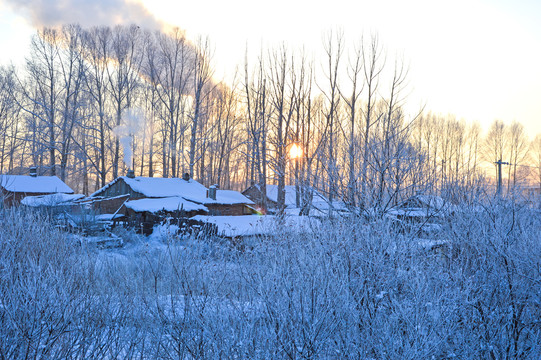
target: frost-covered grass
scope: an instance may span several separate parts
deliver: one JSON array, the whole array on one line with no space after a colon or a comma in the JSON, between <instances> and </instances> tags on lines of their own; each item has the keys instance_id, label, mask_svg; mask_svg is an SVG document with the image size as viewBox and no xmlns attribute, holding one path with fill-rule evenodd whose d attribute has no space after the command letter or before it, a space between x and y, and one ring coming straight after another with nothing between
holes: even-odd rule
<instances>
[{"instance_id":1,"label":"frost-covered grass","mask_svg":"<svg viewBox=\"0 0 541 360\"><path fill-rule=\"evenodd\" d=\"M439 247L432 248L412 234L397 233L385 220L363 223L353 220L324 223L323 228L302 234L277 233L240 249L226 242L209 239L177 239L165 229L148 238L126 232L121 233L125 244L123 248L102 250L84 245L49 225L47 219L29 213L7 212L2 214L0 236L0 358L13 359L28 358L75 359L87 358L262 359L286 358L327 359L441 359L514 358L537 359L541 357L541 221L539 212L506 203L486 205L485 210L462 214L447 224L437 240Z\"/></svg>"}]
</instances>

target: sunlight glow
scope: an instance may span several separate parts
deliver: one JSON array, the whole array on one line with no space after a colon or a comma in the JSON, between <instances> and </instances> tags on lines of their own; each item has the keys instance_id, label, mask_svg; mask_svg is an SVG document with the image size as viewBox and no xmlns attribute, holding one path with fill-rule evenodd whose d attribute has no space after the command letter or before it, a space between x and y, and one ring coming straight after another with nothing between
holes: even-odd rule
<instances>
[{"instance_id":1,"label":"sunlight glow","mask_svg":"<svg viewBox=\"0 0 541 360\"><path fill-rule=\"evenodd\" d=\"M303 153L303 151L300 145L294 143L290 148L289 153L291 159L297 159L302 157Z\"/></svg>"}]
</instances>

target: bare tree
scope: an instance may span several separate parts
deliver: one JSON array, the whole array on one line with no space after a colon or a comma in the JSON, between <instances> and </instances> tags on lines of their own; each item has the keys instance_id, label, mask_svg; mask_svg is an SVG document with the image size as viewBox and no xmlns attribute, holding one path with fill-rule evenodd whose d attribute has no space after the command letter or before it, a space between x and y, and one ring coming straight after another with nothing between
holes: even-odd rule
<instances>
[{"instance_id":1,"label":"bare tree","mask_svg":"<svg viewBox=\"0 0 541 360\"><path fill-rule=\"evenodd\" d=\"M109 82L107 70L109 60L109 56L111 36L111 29L108 27L95 27L85 32L84 41L84 49L85 59L89 70L84 78L88 94L92 100L90 104L94 109L94 114L96 114L96 124L93 125L93 132L95 133L96 143L94 150L94 159L92 163L97 173L97 178L96 187L99 188L105 186L110 165L107 161L108 148L112 127L110 123L110 117L108 113L108 105L107 101L109 92Z\"/></svg>"},{"instance_id":2,"label":"bare tree","mask_svg":"<svg viewBox=\"0 0 541 360\"><path fill-rule=\"evenodd\" d=\"M267 135L268 99L267 94L266 81L263 56L259 56L259 62L251 81L250 79L247 56L245 57L245 68L244 91L246 106L246 126L247 138L246 142L247 172L247 181L248 185L258 184L263 195L266 194L267 176L267 145L266 147ZM267 211L267 205L266 196L263 196L262 209L264 213Z\"/></svg>"},{"instance_id":3,"label":"bare tree","mask_svg":"<svg viewBox=\"0 0 541 360\"><path fill-rule=\"evenodd\" d=\"M20 142L18 138L19 126L20 121L18 107L14 98L17 92L16 87L15 71L13 67L0 67L0 134L1 138L0 153L0 173L4 173L5 170L11 170L13 167L14 158L17 147Z\"/></svg>"},{"instance_id":4,"label":"bare tree","mask_svg":"<svg viewBox=\"0 0 541 360\"><path fill-rule=\"evenodd\" d=\"M508 192L517 185L517 175L520 175L520 167L527 157L530 143L525 133L523 125L516 121L514 121L508 126L507 133L509 152L509 161L511 164L508 169Z\"/></svg>"},{"instance_id":5,"label":"bare tree","mask_svg":"<svg viewBox=\"0 0 541 360\"><path fill-rule=\"evenodd\" d=\"M537 134L531 144L531 147L533 155L532 154L533 160L533 165L536 172L536 181L538 184L539 188L541 188L541 134Z\"/></svg>"},{"instance_id":6,"label":"bare tree","mask_svg":"<svg viewBox=\"0 0 541 360\"><path fill-rule=\"evenodd\" d=\"M274 155L270 163L274 171L276 180L278 185L277 204L279 213L283 215L285 208L285 193L287 162L287 150L290 139L292 119L294 111L294 106L297 96L297 79L294 70L293 60L289 61L289 54L284 45L280 50L269 53L269 73L268 77L269 93L269 99L272 109L270 115L270 124L269 135L273 145Z\"/></svg>"},{"instance_id":7,"label":"bare tree","mask_svg":"<svg viewBox=\"0 0 541 360\"><path fill-rule=\"evenodd\" d=\"M135 25L127 27L118 26L114 28L110 44L109 59L107 70L109 85L108 89L110 93L115 115L115 126L120 126L122 121L122 115L124 110L130 108L134 100L135 90L138 84L142 61L143 57L141 45L141 32L139 27ZM115 142L112 163L113 178L118 177L120 156L120 143L118 137ZM125 164L130 167L133 164Z\"/></svg>"},{"instance_id":8,"label":"bare tree","mask_svg":"<svg viewBox=\"0 0 541 360\"><path fill-rule=\"evenodd\" d=\"M153 55L154 51L157 51L157 59L149 59L148 64L158 98L164 108L164 125L168 135L167 140L169 147L168 154L171 160L171 175L177 178L179 169L179 153L182 154L181 145L184 133L187 128L187 119L186 98L189 88L189 81L193 74L194 68L189 60L194 56L183 32L175 28L169 35L157 34L157 49L149 48L147 52L149 57ZM164 176L167 176L167 169L164 169Z\"/></svg>"},{"instance_id":9,"label":"bare tree","mask_svg":"<svg viewBox=\"0 0 541 360\"><path fill-rule=\"evenodd\" d=\"M340 103L339 78L339 71L344 49L343 33L336 34L336 39L331 32L324 43L324 47L326 55L325 75L328 82L328 88L322 91L327 99L327 107L325 114L327 121L326 129L327 141L327 160L326 169L328 173L327 182L328 180L328 190L329 200L332 204L333 198L337 197L338 193L338 189L339 165L336 152L337 147L338 131L341 125L340 113L339 109Z\"/></svg>"},{"instance_id":10,"label":"bare tree","mask_svg":"<svg viewBox=\"0 0 541 360\"><path fill-rule=\"evenodd\" d=\"M361 47L355 47L355 51L349 56L348 77L350 81L351 91L350 95L342 94L342 97L346 103L349 121L348 156L348 171L347 190L346 195L347 203L351 208L355 208L359 196L357 176L357 162L359 154L359 140L358 135L359 129L357 129L360 117L358 103L364 85L360 83L362 72L362 56Z\"/></svg>"},{"instance_id":11,"label":"bare tree","mask_svg":"<svg viewBox=\"0 0 541 360\"><path fill-rule=\"evenodd\" d=\"M23 100L19 105L25 112L38 119L45 125L47 136L47 142L46 146L48 151L49 168L52 175L56 175L57 125L57 113L59 106L59 98L61 89L59 83L58 64L60 55L59 52L59 32L55 29L44 28L34 35L31 42L31 57L26 60L29 79L32 81L33 89L29 84L24 86L21 80L19 88L23 91Z\"/></svg>"},{"instance_id":12,"label":"bare tree","mask_svg":"<svg viewBox=\"0 0 541 360\"><path fill-rule=\"evenodd\" d=\"M59 45L60 51L59 63L60 85L62 90L61 94L61 101L59 104L59 113L60 117L58 126L59 128L58 150L60 155L60 179L66 180L66 169L72 148L71 146L73 137L74 128L80 126L79 120L82 116L81 110L83 106L83 80L86 74L86 68L82 54L82 31L80 27L75 25L67 25L62 28Z\"/></svg>"},{"instance_id":13,"label":"bare tree","mask_svg":"<svg viewBox=\"0 0 541 360\"><path fill-rule=\"evenodd\" d=\"M483 152L485 160L495 164L496 176L497 174L498 168L495 162L500 161L508 161L503 157L508 155L505 152L507 145L506 131L506 127L503 121L499 120L495 120L491 125L487 134L484 140Z\"/></svg>"},{"instance_id":14,"label":"bare tree","mask_svg":"<svg viewBox=\"0 0 541 360\"><path fill-rule=\"evenodd\" d=\"M209 87L213 87L212 82L213 71L210 65L211 57L211 52L209 40L200 39L196 45L193 57L193 86L192 90L193 94L193 101L191 117L191 127L189 153L189 172L193 177L196 158L197 146L199 142L197 138L197 134L203 118L206 114L202 113L202 106L210 91Z\"/></svg>"},{"instance_id":15,"label":"bare tree","mask_svg":"<svg viewBox=\"0 0 541 360\"><path fill-rule=\"evenodd\" d=\"M385 64L385 59L382 59L382 49L377 36L372 36L370 43L367 46L363 38L361 51L363 63L364 80L366 89L366 104L363 112L364 126L362 136L363 146L361 172L361 199L362 203L359 204L362 210L366 209L368 205L365 200L369 199L367 186L368 182L368 163L370 158L371 134L371 128L379 121L380 117L375 115L376 98L379 85L379 79Z\"/></svg>"}]
</instances>

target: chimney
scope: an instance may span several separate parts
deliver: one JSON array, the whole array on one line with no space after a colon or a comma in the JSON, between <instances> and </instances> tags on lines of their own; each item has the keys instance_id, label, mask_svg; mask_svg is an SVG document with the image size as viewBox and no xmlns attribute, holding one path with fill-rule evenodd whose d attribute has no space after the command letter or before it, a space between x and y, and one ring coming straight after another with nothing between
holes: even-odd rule
<instances>
[{"instance_id":1,"label":"chimney","mask_svg":"<svg viewBox=\"0 0 541 360\"><path fill-rule=\"evenodd\" d=\"M215 200L216 200L216 197L217 189L215 185L213 185L209 187L208 196L210 199Z\"/></svg>"},{"instance_id":2,"label":"chimney","mask_svg":"<svg viewBox=\"0 0 541 360\"><path fill-rule=\"evenodd\" d=\"M37 177L37 168L35 166L31 166L33 167L30 167L29 171L29 175L32 177Z\"/></svg>"},{"instance_id":3,"label":"chimney","mask_svg":"<svg viewBox=\"0 0 541 360\"><path fill-rule=\"evenodd\" d=\"M183 180L188 181L190 180L190 174L188 173L184 173L182 177Z\"/></svg>"},{"instance_id":4,"label":"chimney","mask_svg":"<svg viewBox=\"0 0 541 360\"><path fill-rule=\"evenodd\" d=\"M127 174L126 176L131 179L135 178L134 170L130 169L128 169Z\"/></svg>"}]
</instances>

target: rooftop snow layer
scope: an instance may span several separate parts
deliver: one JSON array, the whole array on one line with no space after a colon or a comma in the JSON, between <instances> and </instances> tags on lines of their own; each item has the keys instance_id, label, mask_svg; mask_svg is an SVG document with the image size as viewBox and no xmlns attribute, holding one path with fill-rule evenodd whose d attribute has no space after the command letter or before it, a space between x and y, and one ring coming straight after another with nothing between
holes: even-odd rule
<instances>
[{"instance_id":1,"label":"rooftop snow layer","mask_svg":"<svg viewBox=\"0 0 541 360\"><path fill-rule=\"evenodd\" d=\"M153 198L172 197L188 195L188 194L195 199L201 200L206 198L206 194L207 188L193 179L187 181L180 178L139 177L131 178L124 176L123 175L91 195L91 197L96 196L121 179L136 192L140 193L147 197Z\"/></svg>"},{"instance_id":2,"label":"rooftop snow layer","mask_svg":"<svg viewBox=\"0 0 541 360\"><path fill-rule=\"evenodd\" d=\"M73 190L56 176L37 176L35 177L23 175L0 175L0 186L10 192L35 193L61 193L74 194Z\"/></svg>"},{"instance_id":3,"label":"rooftop snow layer","mask_svg":"<svg viewBox=\"0 0 541 360\"><path fill-rule=\"evenodd\" d=\"M21 200L21 204L32 207L48 206L52 206L67 205L74 201L79 200L86 196L82 194L71 194L55 193L57 194L52 194L37 196L27 196Z\"/></svg>"},{"instance_id":4,"label":"rooftop snow layer","mask_svg":"<svg viewBox=\"0 0 541 360\"><path fill-rule=\"evenodd\" d=\"M193 194L184 194L182 195L185 199L199 203L204 204L225 204L229 205L236 204L243 204L254 205L255 203L239 192L232 190L219 190L219 188L216 192L216 200L206 197L203 199L191 196Z\"/></svg>"},{"instance_id":5,"label":"rooftop snow layer","mask_svg":"<svg viewBox=\"0 0 541 360\"><path fill-rule=\"evenodd\" d=\"M190 211L201 211L208 212L208 209L204 206L188 201L181 197L166 197L162 198L150 198L130 201L126 202L125 206L130 209L136 212L146 212L155 213L163 210L166 211L171 212L179 210Z\"/></svg>"}]
</instances>

